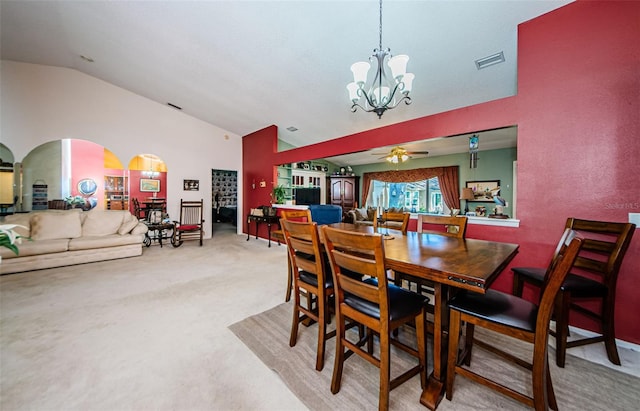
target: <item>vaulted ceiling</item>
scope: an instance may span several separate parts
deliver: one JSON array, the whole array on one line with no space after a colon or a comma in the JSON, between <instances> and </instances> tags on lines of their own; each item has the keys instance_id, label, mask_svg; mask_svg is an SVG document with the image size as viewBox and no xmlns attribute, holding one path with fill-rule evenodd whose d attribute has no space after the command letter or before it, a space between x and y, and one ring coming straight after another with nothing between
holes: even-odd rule
<instances>
[{"instance_id":1,"label":"vaulted ceiling","mask_svg":"<svg viewBox=\"0 0 640 411\"><path fill-rule=\"evenodd\" d=\"M383 5L383 46L391 48L392 54L409 54L408 71L415 73L412 104L387 111L380 120L373 113L351 112L345 85L352 80L350 64L369 58L379 39L379 1L17 1L1 0L1 59L73 68L163 104L171 103L182 108L183 112L241 136L273 124L279 127L281 139L295 146L302 146L378 127L516 94L517 42L517 25L570 2L569 0L385 1ZM503 51L506 62L481 70L476 68L473 61ZM294 132L286 131L291 125L299 130Z\"/></svg>"}]
</instances>

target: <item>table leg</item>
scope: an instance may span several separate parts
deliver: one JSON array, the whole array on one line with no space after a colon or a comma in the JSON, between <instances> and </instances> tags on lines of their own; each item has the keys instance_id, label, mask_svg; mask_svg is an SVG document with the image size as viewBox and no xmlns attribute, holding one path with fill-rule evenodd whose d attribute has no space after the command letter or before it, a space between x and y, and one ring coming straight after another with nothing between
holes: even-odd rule
<instances>
[{"instance_id":1,"label":"table leg","mask_svg":"<svg viewBox=\"0 0 640 411\"><path fill-rule=\"evenodd\" d=\"M256 220L255 222L256 227L255 232L255 238L258 239L258 235L259 227L260 223L259 220Z\"/></svg>"},{"instance_id":2,"label":"table leg","mask_svg":"<svg viewBox=\"0 0 640 411\"><path fill-rule=\"evenodd\" d=\"M268 246L270 249L271 245L271 223L269 222L267 223L268 227Z\"/></svg>"},{"instance_id":3,"label":"table leg","mask_svg":"<svg viewBox=\"0 0 640 411\"><path fill-rule=\"evenodd\" d=\"M448 286L435 282L434 285L434 341L433 346L434 368L433 372L430 376L420 398L420 403L432 410L435 410L443 397L445 388L444 384L446 376L447 352L447 335L445 330L448 328L448 311L446 308L446 303L448 292Z\"/></svg>"},{"instance_id":4,"label":"table leg","mask_svg":"<svg viewBox=\"0 0 640 411\"><path fill-rule=\"evenodd\" d=\"M249 241L250 237L250 227L251 219L248 219L247 222L247 237L246 241Z\"/></svg>"}]
</instances>

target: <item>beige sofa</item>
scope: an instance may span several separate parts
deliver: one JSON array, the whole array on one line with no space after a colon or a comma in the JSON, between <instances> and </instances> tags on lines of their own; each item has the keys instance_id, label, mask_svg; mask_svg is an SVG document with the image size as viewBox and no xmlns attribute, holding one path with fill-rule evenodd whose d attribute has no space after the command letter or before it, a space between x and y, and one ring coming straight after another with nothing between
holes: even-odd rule
<instances>
[{"instance_id":1,"label":"beige sofa","mask_svg":"<svg viewBox=\"0 0 640 411\"><path fill-rule=\"evenodd\" d=\"M376 208L372 207L363 207L350 210L347 213L351 221L356 225L368 225L372 226L375 214L376 214ZM406 228L406 221L391 221L386 219L385 216L387 213L395 218L404 213L403 209L399 208L388 208L382 216L384 220L384 226L391 229L399 229Z\"/></svg>"},{"instance_id":2,"label":"beige sofa","mask_svg":"<svg viewBox=\"0 0 640 411\"><path fill-rule=\"evenodd\" d=\"M16 232L23 237L22 243L18 245L19 255L4 247L0 247L0 274L5 274L106 260L142 255L142 243L147 227L128 211L100 210L83 211L79 209L70 210L49 210L6 216L2 224L18 224L27 228L16 228Z\"/></svg>"}]
</instances>

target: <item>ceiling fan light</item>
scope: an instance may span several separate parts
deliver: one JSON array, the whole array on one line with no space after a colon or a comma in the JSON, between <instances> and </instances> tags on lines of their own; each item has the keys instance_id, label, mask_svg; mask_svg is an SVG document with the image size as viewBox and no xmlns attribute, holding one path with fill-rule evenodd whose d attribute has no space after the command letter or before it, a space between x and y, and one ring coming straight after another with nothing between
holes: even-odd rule
<instances>
[{"instance_id":1,"label":"ceiling fan light","mask_svg":"<svg viewBox=\"0 0 640 411\"><path fill-rule=\"evenodd\" d=\"M351 70L353 74L354 78L354 82L358 84L358 85L362 85L366 83L368 72L370 68L370 63L366 62L356 62L351 66Z\"/></svg>"},{"instance_id":2,"label":"ceiling fan light","mask_svg":"<svg viewBox=\"0 0 640 411\"><path fill-rule=\"evenodd\" d=\"M406 74L406 69L407 63L410 57L406 55L397 55L390 58L387 64L390 68L392 72L392 77L398 81L400 81L402 77Z\"/></svg>"}]
</instances>

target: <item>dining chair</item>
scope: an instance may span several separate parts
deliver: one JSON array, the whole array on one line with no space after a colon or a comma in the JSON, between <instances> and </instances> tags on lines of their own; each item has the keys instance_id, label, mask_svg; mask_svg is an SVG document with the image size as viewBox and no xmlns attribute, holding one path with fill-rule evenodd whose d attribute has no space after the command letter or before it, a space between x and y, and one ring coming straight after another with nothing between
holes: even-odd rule
<instances>
[{"instance_id":1,"label":"dining chair","mask_svg":"<svg viewBox=\"0 0 640 411\"><path fill-rule=\"evenodd\" d=\"M449 339L446 382L446 396L448 400L453 400L453 388L455 375L459 374L538 410L558 409L549 369L548 350L549 325L556 295L574 262L584 242L574 231L567 229L563 235L561 251L551 262L545 276L541 301L538 305L516 296L490 289L483 294L466 291L461 291L448 302L449 310ZM502 367L491 370L471 370L471 353L474 344L531 371L532 396L508 387L504 378L500 379L507 371ZM481 327L534 345L531 362L504 350L508 350L507 343L501 343L500 348L474 338L475 326ZM459 353L459 341L463 322L467 325L463 351ZM498 381L490 378L498 377Z\"/></svg>"},{"instance_id":2,"label":"dining chair","mask_svg":"<svg viewBox=\"0 0 640 411\"><path fill-rule=\"evenodd\" d=\"M458 238L465 238L466 234L467 216L456 216L434 215L419 214L417 224L417 233L433 233ZM399 286L403 286L405 280L407 283L407 288L412 289L412 284L416 284L416 290L420 293L425 293L433 295L433 282L415 277L408 273L398 273L397 271L394 283ZM433 313L432 307L429 311Z\"/></svg>"},{"instance_id":3,"label":"dining chair","mask_svg":"<svg viewBox=\"0 0 640 411\"><path fill-rule=\"evenodd\" d=\"M604 341L609 361L614 364L621 365L615 340L615 301L618 272L635 231L635 225L631 223L607 222L568 218L564 227L579 231L585 238L585 243L570 273L560 288L554 312L556 323L555 335L556 341L556 362L559 367L565 367L566 349L574 347ZM569 319L571 309L598 321L601 327L601 335L567 342L569 331ZM525 282L541 288L544 283L545 268L536 267L517 267L512 269L514 276L513 295L522 296ZM579 302L591 302L598 299L602 301L599 312Z\"/></svg>"},{"instance_id":4,"label":"dining chair","mask_svg":"<svg viewBox=\"0 0 640 411\"><path fill-rule=\"evenodd\" d=\"M468 219L466 216L455 216L435 215L419 214L417 224L417 233L430 232L434 232L441 234L459 238L465 238Z\"/></svg>"},{"instance_id":5,"label":"dining chair","mask_svg":"<svg viewBox=\"0 0 640 411\"><path fill-rule=\"evenodd\" d=\"M316 321L318 325L318 335L316 361L316 370L321 371L324 366L325 347L327 339L336 335L334 331L327 333L326 328L330 318L329 307L330 309L329 299L334 293L333 281L330 269L325 262L317 228L317 223L309 221L304 222L289 220L282 218L281 223L288 251L289 262L292 269L294 296L293 318L289 344L293 348L296 344L299 324L308 319ZM306 307L301 304L301 293L305 293L307 303Z\"/></svg>"},{"instance_id":6,"label":"dining chair","mask_svg":"<svg viewBox=\"0 0 640 411\"><path fill-rule=\"evenodd\" d=\"M391 212L383 212L379 219L380 221L378 225L400 231L404 234L406 234L410 217L410 213L408 212L403 213ZM399 226L395 226L389 227L388 222L399 222L402 224Z\"/></svg>"},{"instance_id":7,"label":"dining chair","mask_svg":"<svg viewBox=\"0 0 640 411\"><path fill-rule=\"evenodd\" d=\"M307 209L302 210L282 210L280 220L284 219L287 220L308 222L312 222L311 212ZM285 302L291 301L290 300L293 288L293 279L291 263L288 258L287 290L286 288ZM282 227L282 222L280 222L280 229L272 231L272 237L277 240L279 246L282 242L286 243Z\"/></svg>"},{"instance_id":8,"label":"dining chair","mask_svg":"<svg viewBox=\"0 0 640 411\"><path fill-rule=\"evenodd\" d=\"M145 219L145 215L143 211L137 198L132 198L132 202L134 210L134 214L138 220L143 220Z\"/></svg>"},{"instance_id":9,"label":"dining chair","mask_svg":"<svg viewBox=\"0 0 640 411\"><path fill-rule=\"evenodd\" d=\"M331 391L334 395L340 391L344 362L353 352L379 368L379 410L387 410L389 406L389 392L415 375L420 374L421 387L425 388L427 371L425 321L428 298L388 283L385 264L384 240L381 234L361 233L322 226L324 242L332 271L335 296L336 328L337 332L335 361L331 385ZM418 358L418 364L391 380L390 365L391 345ZM415 321L416 347L409 346L392 337L393 331L401 326ZM367 335L354 342L351 334L347 339L346 328L347 319L367 327ZM377 358L373 351L373 332L379 336L379 354ZM352 273L357 273L365 277L364 281L352 277ZM366 342L366 351L363 347Z\"/></svg>"},{"instance_id":10,"label":"dining chair","mask_svg":"<svg viewBox=\"0 0 640 411\"><path fill-rule=\"evenodd\" d=\"M175 225L174 234L171 240L173 247L180 247L185 240L198 240L201 247L203 244L203 239L204 231L203 227L204 223L203 214L203 200L195 201L186 201L181 198L180 207L180 216L179 221L174 221Z\"/></svg>"}]
</instances>

